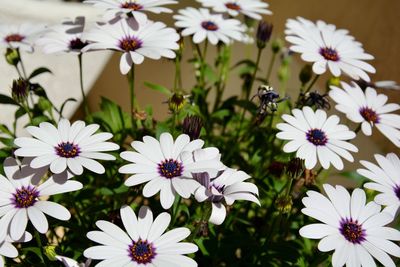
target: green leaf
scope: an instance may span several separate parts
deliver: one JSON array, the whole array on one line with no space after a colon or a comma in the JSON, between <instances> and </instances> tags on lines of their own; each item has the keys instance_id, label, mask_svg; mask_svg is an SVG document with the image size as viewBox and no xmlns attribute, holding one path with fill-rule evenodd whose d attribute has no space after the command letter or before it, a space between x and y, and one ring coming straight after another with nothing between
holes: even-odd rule
<instances>
[{"instance_id":1,"label":"green leaf","mask_svg":"<svg viewBox=\"0 0 400 267\"><path fill-rule=\"evenodd\" d=\"M44 122L49 121L49 118L46 116L42 115L40 116L35 117L32 119L32 123L34 126L38 126L40 123Z\"/></svg>"},{"instance_id":2,"label":"green leaf","mask_svg":"<svg viewBox=\"0 0 400 267\"><path fill-rule=\"evenodd\" d=\"M123 130L125 125L125 122L123 114L121 107L112 101L106 98L102 97L100 107L101 107L101 111L94 114L93 116L96 120L101 122L103 126L105 125L110 129L113 134L117 133Z\"/></svg>"},{"instance_id":3,"label":"green leaf","mask_svg":"<svg viewBox=\"0 0 400 267\"><path fill-rule=\"evenodd\" d=\"M3 144L8 147L13 147L14 145L14 138L6 138L0 137L0 143L4 143Z\"/></svg>"},{"instance_id":4,"label":"green leaf","mask_svg":"<svg viewBox=\"0 0 400 267\"><path fill-rule=\"evenodd\" d=\"M13 136L13 134L5 124L0 124L0 132L1 132L10 136Z\"/></svg>"},{"instance_id":5,"label":"green leaf","mask_svg":"<svg viewBox=\"0 0 400 267\"><path fill-rule=\"evenodd\" d=\"M211 115L213 119L214 118L219 119L223 119L224 117L229 116L230 110L226 109L221 109L223 110L219 110L214 113Z\"/></svg>"},{"instance_id":6,"label":"green leaf","mask_svg":"<svg viewBox=\"0 0 400 267\"><path fill-rule=\"evenodd\" d=\"M171 96L172 94L172 92L167 88L163 86L156 84L155 84L148 82L144 82L144 85L149 88L156 91L161 92L163 94L168 95L166 96Z\"/></svg>"},{"instance_id":7,"label":"green leaf","mask_svg":"<svg viewBox=\"0 0 400 267\"><path fill-rule=\"evenodd\" d=\"M204 244L204 238L199 238L201 239L195 239L194 241L199 248L203 255L208 256L209 254L209 253L205 245Z\"/></svg>"},{"instance_id":8,"label":"green leaf","mask_svg":"<svg viewBox=\"0 0 400 267\"><path fill-rule=\"evenodd\" d=\"M29 80L39 75L44 73L48 73L52 74L52 73L49 69L44 67L40 67L40 68L35 69L30 75L28 78L28 80Z\"/></svg>"},{"instance_id":9,"label":"green leaf","mask_svg":"<svg viewBox=\"0 0 400 267\"><path fill-rule=\"evenodd\" d=\"M19 106L20 105L9 96L1 94L0 95L0 104L7 104Z\"/></svg>"}]
</instances>

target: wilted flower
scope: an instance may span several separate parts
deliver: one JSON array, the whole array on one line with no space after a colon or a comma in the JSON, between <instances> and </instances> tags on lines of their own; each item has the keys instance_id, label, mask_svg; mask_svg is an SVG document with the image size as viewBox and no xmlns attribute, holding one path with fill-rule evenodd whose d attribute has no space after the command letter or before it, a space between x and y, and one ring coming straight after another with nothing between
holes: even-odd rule
<instances>
[{"instance_id":1,"label":"wilted flower","mask_svg":"<svg viewBox=\"0 0 400 267\"><path fill-rule=\"evenodd\" d=\"M281 195L275 201L275 205L276 209L284 214L286 214L290 212L292 208L293 204L292 198L291 196Z\"/></svg>"},{"instance_id":2,"label":"wilted flower","mask_svg":"<svg viewBox=\"0 0 400 267\"><path fill-rule=\"evenodd\" d=\"M174 93L168 100L168 106L170 111L174 113L176 113L180 111L185 105L187 102L187 100L188 96L183 94L184 93Z\"/></svg>"},{"instance_id":3,"label":"wilted flower","mask_svg":"<svg viewBox=\"0 0 400 267\"><path fill-rule=\"evenodd\" d=\"M266 44L270 39L272 33L273 25L265 21L260 21L259 25L258 26L256 36L257 42L257 46L260 50L261 49L265 48Z\"/></svg>"},{"instance_id":4,"label":"wilted flower","mask_svg":"<svg viewBox=\"0 0 400 267\"><path fill-rule=\"evenodd\" d=\"M16 80L13 80L12 86L11 89L11 93L14 100L19 103L23 103L25 101L29 94L30 88L30 83L26 80L20 77Z\"/></svg>"},{"instance_id":5,"label":"wilted flower","mask_svg":"<svg viewBox=\"0 0 400 267\"><path fill-rule=\"evenodd\" d=\"M294 158L293 158L287 163L286 168L286 173L292 178L299 178L300 174L301 176L305 169L304 163L304 159L301 159L296 157Z\"/></svg>"},{"instance_id":6,"label":"wilted flower","mask_svg":"<svg viewBox=\"0 0 400 267\"><path fill-rule=\"evenodd\" d=\"M301 93L300 96L298 106L301 107L307 106L314 107L318 109L322 109L326 110L330 109L331 106L328 99L328 94L321 94L317 91L311 91L313 92Z\"/></svg>"}]
</instances>

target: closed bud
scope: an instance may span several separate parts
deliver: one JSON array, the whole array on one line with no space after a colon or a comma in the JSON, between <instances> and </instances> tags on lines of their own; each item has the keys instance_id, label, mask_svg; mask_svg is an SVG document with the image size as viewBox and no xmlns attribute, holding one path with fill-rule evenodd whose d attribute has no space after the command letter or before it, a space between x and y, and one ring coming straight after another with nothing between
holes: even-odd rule
<instances>
[{"instance_id":1,"label":"closed bud","mask_svg":"<svg viewBox=\"0 0 400 267\"><path fill-rule=\"evenodd\" d=\"M282 195L278 197L275 202L275 205L278 211L282 212L284 214L290 213L291 210L293 205L292 197L290 196L288 196Z\"/></svg>"},{"instance_id":2,"label":"closed bud","mask_svg":"<svg viewBox=\"0 0 400 267\"><path fill-rule=\"evenodd\" d=\"M18 78L17 80L13 80L13 81L11 89L12 98L17 102L20 103L24 102L27 97L29 93L29 89L30 85L29 82L22 78Z\"/></svg>"},{"instance_id":3,"label":"closed bud","mask_svg":"<svg viewBox=\"0 0 400 267\"><path fill-rule=\"evenodd\" d=\"M266 44L270 39L272 33L273 27L273 25L265 21L261 21L258 26L257 33L256 32L257 46L260 50L261 49L265 48Z\"/></svg>"},{"instance_id":4,"label":"closed bud","mask_svg":"<svg viewBox=\"0 0 400 267\"><path fill-rule=\"evenodd\" d=\"M19 54L17 49L11 48L7 48L5 55L5 56L7 63L8 63L13 66L17 66L17 65L20 61L20 59Z\"/></svg>"},{"instance_id":5,"label":"closed bud","mask_svg":"<svg viewBox=\"0 0 400 267\"><path fill-rule=\"evenodd\" d=\"M184 119L182 128L183 133L188 135L192 141L193 140L198 139L200 136L201 129L203 125L202 119L198 116L194 115L195 116L188 116Z\"/></svg>"},{"instance_id":6,"label":"closed bud","mask_svg":"<svg viewBox=\"0 0 400 267\"><path fill-rule=\"evenodd\" d=\"M57 260L56 256L57 256L56 250L56 246L53 245L49 245L44 247L44 253L49 260L51 261L55 261Z\"/></svg>"},{"instance_id":7,"label":"closed bud","mask_svg":"<svg viewBox=\"0 0 400 267\"><path fill-rule=\"evenodd\" d=\"M299 75L299 78L301 82L303 85L309 82L310 81L313 74L312 67L309 63L302 68L302 69Z\"/></svg>"},{"instance_id":8,"label":"closed bud","mask_svg":"<svg viewBox=\"0 0 400 267\"><path fill-rule=\"evenodd\" d=\"M286 168L286 173L292 178L297 178L301 175L302 175L305 169L304 160L296 157L297 158L293 158L287 163Z\"/></svg>"},{"instance_id":9,"label":"closed bud","mask_svg":"<svg viewBox=\"0 0 400 267\"><path fill-rule=\"evenodd\" d=\"M169 110L174 113L176 113L180 111L185 105L187 103L186 96L181 93L174 93L170 98L168 101Z\"/></svg>"},{"instance_id":10,"label":"closed bud","mask_svg":"<svg viewBox=\"0 0 400 267\"><path fill-rule=\"evenodd\" d=\"M284 45L284 44L282 40L278 38L279 39L275 39L272 43L271 50L272 48L273 53L275 53L275 54L279 52L280 52Z\"/></svg>"},{"instance_id":11,"label":"closed bud","mask_svg":"<svg viewBox=\"0 0 400 267\"><path fill-rule=\"evenodd\" d=\"M331 77L327 82L327 84L328 90L330 86L340 86L340 78L338 77Z\"/></svg>"},{"instance_id":12,"label":"closed bud","mask_svg":"<svg viewBox=\"0 0 400 267\"><path fill-rule=\"evenodd\" d=\"M52 107L52 105L49 100L43 97L40 97L38 102L38 106L40 110L45 111L50 110Z\"/></svg>"}]
</instances>

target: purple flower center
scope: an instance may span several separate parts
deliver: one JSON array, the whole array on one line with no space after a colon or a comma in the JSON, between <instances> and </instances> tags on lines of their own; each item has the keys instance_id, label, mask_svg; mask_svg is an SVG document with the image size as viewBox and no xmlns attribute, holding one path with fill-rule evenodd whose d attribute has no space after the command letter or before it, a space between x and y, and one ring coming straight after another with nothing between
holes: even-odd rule
<instances>
[{"instance_id":1,"label":"purple flower center","mask_svg":"<svg viewBox=\"0 0 400 267\"><path fill-rule=\"evenodd\" d=\"M11 34L7 36L3 39L8 43L13 42L21 42L25 37L19 34Z\"/></svg>"},{"instance_id":2,"label":"purple flower center","mask_svg":"<svg viewBox=\"0 0 400 267\"><path fill-rule=\"evenodd\" d=\"M374 123L374 124L379 123L380 119L378 114L373 110L371 108L365 107L363 109L362 107L359 111L361 115L366 121Z\"/></svg>"},{"instance_id":3,"label":"purple flower center","mask_svg":"<svg viewBox=\"0 0 400 267\"><path fill-rule=\"evenodd\" d=\"M206 21L202 22L201 26L205 29L209 31L217 31L218 29L218 27L214 22L210 21Z\"/></svg>"},{"instance_id":4,"label":"purple flower center","mask_svg":"<svg viewBox=\"0 0 400 267\"><path fill-rule=\"evenodd\" d=\"M229 9L235 10L237 11L241 10L240 4L239 6L237 3L231 2L229 2L224 5Z\"/></svg>"},{"instance_id":5,"label":"purple flower center","mask_svg":"<svg viewBox=\"0 0 400 267\"><path fill-rule=\"evenodd\" d=\"M15 190L17 191L13 194L13 198L12 201L16 208L27 208L34 205L37 200L38 195L39 197L39 192L37 191L35 187L31 187L30 185L27 187L23 186L19 189Z\"/></svg>"},{"instance_id":6,"label":"purple flower center","mask_svg":"<svg viewBox=\"0 0 400 267\"><path fill-rule=\"evenodd\" d=\"M125 8L130 9L134 11L135 11L143 9L143 6L134 2L128 1L126 2L121 5L121 8Z\"/></svg>"},{"instance_id":7,"label":"purple flower center","mask_svg":"<svg viewBox=\"0 0 400 267\"><path fill-rule=\"evenodd\" d=\"M125 37L125 38L121 40L119 45L121 49L128 52L129 51L134 51L141 47L142 45L142 41L138 39L137 38L132 36L133 37Z\"/></svg>"},{"instance_id":8,"label":"purple flower center","mask_svg":"<svg viewBox=\"0 0 400 267\"><path fill-rule=\"evenodd\" d=\"M153 247L152 243L148 243L147 241L142 241L140 238L137 242L133 241L132 245L129 246L129 254L133 261L139 264L144 264L151 263L156 254L155 252L155 248Z\"/></svg>"},{"instance_id":9,"label":"purple flower center","mask_svg":"<svg viewBox=\"0 0 400 267\"><path fill-rule=\"evenodd\" d=\"M322 146L326 144L328 140L326 133L319 129L312 129L308 131L306 135L307 140L316 146Z\"/></svg>"},{"instance_id":10,"label":"purple flower center","mask_svg":"<svg viewBox=\"0 0 400 267\"><path fill-rule=\"evenodd\" d=\"M183 172L183 168L182 163L179 162L173 159L167 159L169 160L162 161L162 162L158 164L159 174L164 177L168 179L171 179L175 177L181 176Z\"/></svg>"},{"instance_id":11,"label":"purple flower center","mask_svg":"<svg viewBox=\"0 0 400 267\"><path fill-rule=\"evenodd\" d=\"M77 38L70 40L69 48L72 50L80 50L85 47L88 43L87 42L83 42L80 38Z\"/></svg>"},{"instance_id":12,"label":"purple flower center","mask_svg":"<svg viewBox=\"0 0 400 267\"><path fill-rule=\"evenodd\" d=\"M340 228L340 233L350 242L354 244L360 244L361 242L365 240L365 231L366 230L362 229L362 225L358 224L358 220L354 221L350 218L351 219L344 219L341 221Z\"/></svg>"},{"instance_id":13,"label":"purple flower center","mask_svg":"<svg viewBox=\"0 0 400 267\"><path fill-rule=\"evenodd\" d=\"M340 58L336 50L331 48L327 48L321 48L319 52L326 60L335 61L339 61Z\"/></svg>"},{"instance_id":14,"label":"purple flower center","mask_svg":"<svg viewBox=\"0 0 400 267\"><path fill-rule=\"evenodd\" d=\"M69 142L63 142L59 144L58 145L55 149L58 156L66 158L74 158L78 156L79 156L80 152L81 152L79 146L73 143Z\"/></svg>"},{"instance_id":15,"label":"purple flower center","mask_svg":"<svg viewBox=\"0 0 400 267\"><path fill-rule=\"evenodd\" d=\"M395 194L400 201L400 185L396 185L394 189Z\"/></svg>"}]
</instances>

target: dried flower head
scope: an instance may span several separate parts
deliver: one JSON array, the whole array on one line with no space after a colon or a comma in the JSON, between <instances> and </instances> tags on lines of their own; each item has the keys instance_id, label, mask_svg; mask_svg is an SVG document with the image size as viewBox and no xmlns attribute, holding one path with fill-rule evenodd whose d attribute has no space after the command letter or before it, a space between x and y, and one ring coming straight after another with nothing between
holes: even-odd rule
<instances>
[{"instance_id":1,"label":"dried flower head","mask_svg":"<svg viewBox=\"0 0 400 267\"><path fill-rule=\"evenodd\" d=\"M203 123L202 119L198 116L194 115L194 116L186 116L183 122L182 129L183 133L188 135L192 141L193 140L198 139L200 136L200 132L203 125Z\"/></svg>"}]
</instances>

